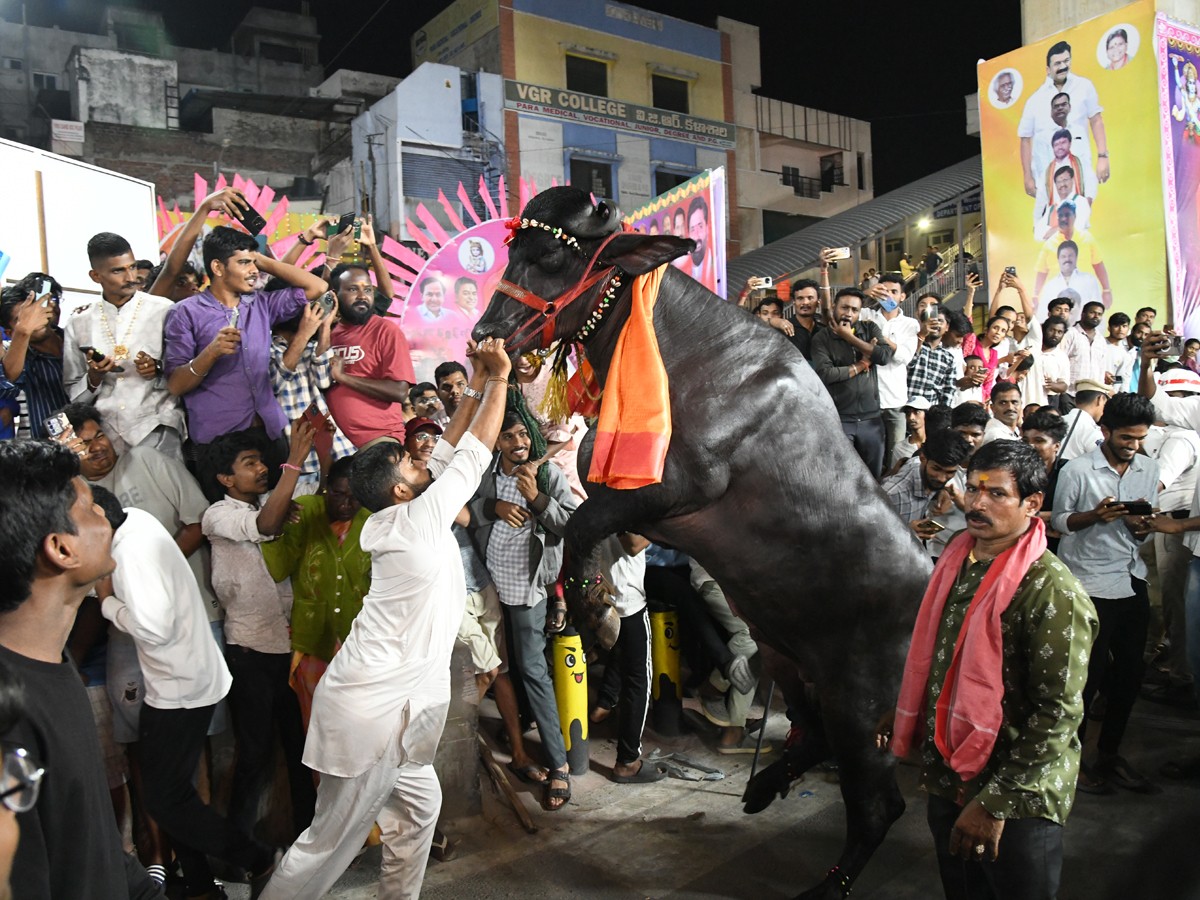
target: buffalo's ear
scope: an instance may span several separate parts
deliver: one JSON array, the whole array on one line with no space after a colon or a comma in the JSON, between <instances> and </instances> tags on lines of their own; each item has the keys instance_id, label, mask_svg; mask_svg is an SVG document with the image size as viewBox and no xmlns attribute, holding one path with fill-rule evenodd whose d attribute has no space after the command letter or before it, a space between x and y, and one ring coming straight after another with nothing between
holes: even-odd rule
<instances>
[{"instance_id":1,"label":"buffalo's ear","mask_svg":"<svg viewBox=\"0 0 1200 900\"><path fill-rule=\"evenodd\" d=\"M597 265L614 265L631 275L642 275L695 249L694 240L667 235L649 235L633 232L626 232L618 235L605 246Z\"/></svg>"}]
</instances>

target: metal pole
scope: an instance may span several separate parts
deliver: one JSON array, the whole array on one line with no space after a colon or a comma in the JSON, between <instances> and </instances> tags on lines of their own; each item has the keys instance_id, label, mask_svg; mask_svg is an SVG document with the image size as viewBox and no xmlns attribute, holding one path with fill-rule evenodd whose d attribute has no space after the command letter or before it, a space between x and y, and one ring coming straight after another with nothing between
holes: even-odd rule
<instances>
[{"instance_id":1,"label":"metal pole","mask_svg":"<svg viewBox=\"0 0 1200 900\"><path fill-rule=\"evenodd\" d=\"M760 726L749 778L752 780L755 774L760 756L766 728L769 717L776 682L772 679L769 689L764 709L762 722Z\"/></svg>"}]
</instances>

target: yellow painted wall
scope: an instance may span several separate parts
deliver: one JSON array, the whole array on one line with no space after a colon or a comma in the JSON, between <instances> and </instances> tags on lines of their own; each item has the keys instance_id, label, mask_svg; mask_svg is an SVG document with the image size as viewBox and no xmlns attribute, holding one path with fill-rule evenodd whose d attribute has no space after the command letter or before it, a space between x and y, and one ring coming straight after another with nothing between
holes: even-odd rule
<instances>
[{"instance_id":1,"label":"yellow painted wall","mask_svg":"<svg viewBox=\"0 0 1200 900\"><path fill-rule=\"evenodd\" d=\"M640 105L652 106L651 64L697 73L699 77L690 84L688 115L724 121L724 113L721 64L715 61L614 36L523 13L514 13L514 34L517 80L554 88L566 88L565 45L593 48L616 54L618 59L609 62L609 97ZM580 51L572 51L577 55L587 55Z\"/></svg>"}]
</instances>

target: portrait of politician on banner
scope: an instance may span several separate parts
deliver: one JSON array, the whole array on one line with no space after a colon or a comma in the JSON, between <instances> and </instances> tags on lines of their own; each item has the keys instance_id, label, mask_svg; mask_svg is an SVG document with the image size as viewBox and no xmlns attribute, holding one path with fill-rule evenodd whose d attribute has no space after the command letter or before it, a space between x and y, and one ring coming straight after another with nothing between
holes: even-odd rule
<instances>
[{"instance_id":1,"label":"portrait of politician on banner","mask_svg":"<svg viewBox=\"0 0 1200 900\"><path fill-rule=\"evenodd\" d=\"M1160 14L1157 19L1155 36L1159 68L1159 105L1163 167L1163 186L1171 292L1175 307L1174 319L1181 332L1191 335L1200 332L1200 171L1200 28L1176 22Z\"/></svg>"},{"instance_id":2,"label":"portrait of politician on banner","mask_svg":"<svg viewBox=\"0 0 1200 900\"><path fill-rule=\"evenodd\" d=\"M1012 265L1033 293L1038 316L1043 319L1053 298L1070 296L1076 321L1085 302L1099 301L1110 311L1133 313L1142 306L1155 306L1167 320L1165 275L1162 265L1166 238L1159 196L1161 168L1153 101L1156 69L1154 54L1142 51L1142 40L1154 34L1153 0L1140 1L979 65L980 115L989 271L996 272Z\"/></svg>"},{"instance_id":3,"label":"portrait of politician on banner","mask_svg":"<svg viewBox=\"0 0 1200 900\"><path fill-rule=\"evenodd\" d=\"M674 266L703 284L719 296L725 297L726 196L723 167L704 172L666 192L626 216L624 221L639 231L650 234L669 234L694 240L697 245L692 252L673 261Z\"/></svg>"}]
</instances>

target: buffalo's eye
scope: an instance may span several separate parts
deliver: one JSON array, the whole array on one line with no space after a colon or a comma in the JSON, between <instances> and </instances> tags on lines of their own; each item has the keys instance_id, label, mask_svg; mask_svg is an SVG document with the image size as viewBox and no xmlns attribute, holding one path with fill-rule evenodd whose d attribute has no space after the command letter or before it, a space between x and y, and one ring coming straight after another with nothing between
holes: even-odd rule
<instances>
[{"instance_id":1,"label":"buffalo's eye","mask_svg":"<svg viewBox=\"0 0 1200 900\"><path fill-rule=\"evenodd\" d=\"M552 273L561 270L567 259L566 247L557 241L555 246L551 246L547 251L540 256L537 262L538 267L544 271Z\"/></svg>"}]
</instances>

